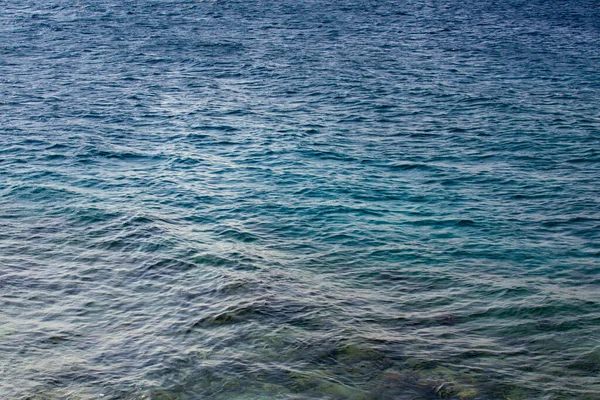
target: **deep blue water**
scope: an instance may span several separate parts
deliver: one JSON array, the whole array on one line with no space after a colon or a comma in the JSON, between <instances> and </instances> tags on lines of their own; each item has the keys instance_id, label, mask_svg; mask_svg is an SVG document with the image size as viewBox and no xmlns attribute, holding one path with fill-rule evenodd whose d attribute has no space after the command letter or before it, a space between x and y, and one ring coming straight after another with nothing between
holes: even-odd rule
<instances>
[{"instance_id":1,"label":"deep blue water","mask_svg":"<svg viewBox=\"0 0 600 400\"><path fill-rule=\"evenodd\" d=\"M517 0L341 1L0 0L0 395L2 399L476 399L600 399L600 5L599 1Z\"/></svg>"}]
</instances>

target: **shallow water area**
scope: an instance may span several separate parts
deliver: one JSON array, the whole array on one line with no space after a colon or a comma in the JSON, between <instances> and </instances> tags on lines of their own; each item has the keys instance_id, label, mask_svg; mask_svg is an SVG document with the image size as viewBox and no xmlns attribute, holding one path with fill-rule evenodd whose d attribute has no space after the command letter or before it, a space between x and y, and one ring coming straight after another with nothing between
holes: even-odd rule
<instances>
[{"instance_id":1,"label":"shallow water area","mask_svg":"<svg viewBox=\"0 0 600 400\"><path fill-rule=\"evenodd\" d=\"M15 1L2 5L0 21L0 398L11 399L506 399L597 399L600 395L600 200L597 189L600 178L600 9L596 2L522 1L230 1Z\"/></svg>"}]
</instances>

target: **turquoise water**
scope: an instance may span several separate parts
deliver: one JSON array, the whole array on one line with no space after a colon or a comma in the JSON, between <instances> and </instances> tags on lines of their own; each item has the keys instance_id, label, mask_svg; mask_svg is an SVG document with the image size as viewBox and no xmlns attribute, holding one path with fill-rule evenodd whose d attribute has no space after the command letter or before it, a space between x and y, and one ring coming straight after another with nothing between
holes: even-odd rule
<instances>
[{"instance_id":1,"label":"turquoise water","mask_svg":"<svg viewBox=\"0 0 600 400\"><path fill-rule=\"evenodd\" d=\"M2 399L596 399L600 398L600 7L595 1L338 1L58 1L19 0L1 3L0 22L0 393Z\"/></svg>"}]
</instances>

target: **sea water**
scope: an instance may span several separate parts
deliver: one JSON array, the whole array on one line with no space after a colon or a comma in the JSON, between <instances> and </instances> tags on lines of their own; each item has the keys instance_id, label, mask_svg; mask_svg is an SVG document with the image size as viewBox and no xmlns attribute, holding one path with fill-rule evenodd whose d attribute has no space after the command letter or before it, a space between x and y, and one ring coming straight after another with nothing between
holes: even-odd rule
<instances>
[{"instance_id":1,"label":"sea water","mask_svg":"<svg viewBox=\"0 0 600 400\"><path fill-rule=\"evenodd\" d=\"M13 0L0 3L0 395L4 399L600 399L600 7L598 1L518 0L343 0L218 0Z\"/></svg>"}]
</instances>

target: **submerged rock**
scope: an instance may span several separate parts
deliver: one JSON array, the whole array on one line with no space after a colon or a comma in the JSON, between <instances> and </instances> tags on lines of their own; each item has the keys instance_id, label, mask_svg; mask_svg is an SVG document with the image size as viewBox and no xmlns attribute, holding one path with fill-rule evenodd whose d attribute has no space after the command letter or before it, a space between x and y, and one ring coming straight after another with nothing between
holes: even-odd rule
<instances>
[{"instance_id":1,"label":"submerged rock","mask_svg":"<svg viewBox=\"0 0 600 400\"><path fill-rule=\"evenodd\" d=\"M456 394L456 389L454 383L450 382L442 382L435 390L436 395L440 397L450 397Z\"/></svg>"},{"instance_id":2,"label":"submerged rock","mask_svg":"<svg viewBox=\"0 0 600 400\"><path fill-rule=\"evenodd\" d=\"M358 389L354 388L338 383L331 382L327 381L328 382L322 382L317 388L319 394L337 399L364 400L368 400L369 398L366 393Z\"/></svg>"},{"instance_id":3,"label":"submerged rock","mask_svg":"<svg viewBox=\"0 0 600 400\"><path fill-rule=\"evenodd\" d=\"M188 400L188 396L181 393L176 393L169 391L161 389L155 389L149 394L148 399L151 400Z\"/></svg>"},{"instance_id":4,"label":"submerged rock","mask_svg":"<svg viewBox=\"0 0 600 400\"><path fill-rule=\"evenodd\" d=\"M474 388L463 388L458 394L458 395L461 400L466 400L473 399L478 396L478 391Z\"/></svg>"}]
</instances>

